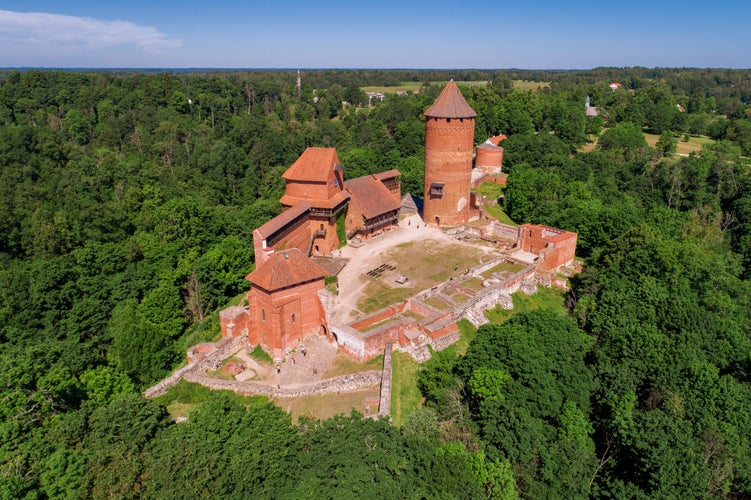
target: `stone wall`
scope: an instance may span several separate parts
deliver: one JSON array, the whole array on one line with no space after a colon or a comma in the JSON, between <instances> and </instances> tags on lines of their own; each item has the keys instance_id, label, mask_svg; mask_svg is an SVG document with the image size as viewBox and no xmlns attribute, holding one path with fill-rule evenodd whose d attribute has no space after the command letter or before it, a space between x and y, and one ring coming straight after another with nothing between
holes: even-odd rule
<instances>
[{"instance_id":1,"label":"stone wall","mask_svg":"<svg viewBox=\"0 0 751 500\"><path fill-rule=\"evenodd\" d=\"M247 338L243 337L237 337L232 339L224 339L214 344L217 348L197 359L176 370L169 376L145 391L143 396L150 398L161 396L171 387L175 385L183 378L187 380L186 375L204 371L208 369L214 370L220 366L222 361L243 347L247 346ZM202 346L207 344L198 344Z\"/></svg>"},{"instance_id":2,"label":"stone wall","mask_svg":"<svg viewBox=\"0 0 751 500\"><path fill-rule=\"evenodd\" d=\"M184 375L186 381L197 383L214 390L229 390L242 395L261 395L271 397L297 397L328 393L352 391L380 384L383 372L379 370L373 370L365 372L350 374L323 380L315 383L303 385L292 388L280 387L248 381L224 380L192 372Z\"/></svg>"},{"instance_id":3,"label":"stone wall","mask_svg":"<svg viewBox=\"0 0 751 500\"><path fill-rule=\"evenodd\" d=\"M384 350L384 360L381 381L381 385L379 405L379 409L376 418L379 418L385 416L390 416L391 393L392 389L392 343L388 342Z\"/></svg>"}]
</instances>

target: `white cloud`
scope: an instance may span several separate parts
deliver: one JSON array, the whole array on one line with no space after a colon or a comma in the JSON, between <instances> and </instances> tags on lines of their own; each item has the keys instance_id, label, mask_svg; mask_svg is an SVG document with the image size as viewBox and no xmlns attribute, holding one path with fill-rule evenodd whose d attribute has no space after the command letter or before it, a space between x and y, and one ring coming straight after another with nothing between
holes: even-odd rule
<instances>
[{"instance_id":1,"label":"white cloud","mask_svg":"<svg viewBox=\"0 0 751 500\"><path fill-rule=\"evenodd\" d=\"M38 50L46 48L53 52L75 50L95 51L105 49L133 46L146 54L159 54L178 47L183 43L180 39L165 34L152 27L139 26L129 21L116 20L112 21L40 12L19 12L0 10L0 40L18 46L23 45L29 48L30 44Z\"/></svg>"}]
</instances>

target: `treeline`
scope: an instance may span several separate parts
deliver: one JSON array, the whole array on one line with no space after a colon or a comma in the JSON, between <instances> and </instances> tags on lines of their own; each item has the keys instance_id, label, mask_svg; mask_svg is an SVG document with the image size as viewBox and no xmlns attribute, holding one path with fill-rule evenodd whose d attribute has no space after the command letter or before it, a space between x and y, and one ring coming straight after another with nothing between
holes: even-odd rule
<instances>
[{"instance_id":1,"label":"treeline","mask_svg":"<svg viewBox=\"0 0 751 500\"><path fill-rule=\"evenodd\" d=\"M589 71L306 71L297 97L294 71L175 73L9 71L0 78L0 448L0 490L4 496L167 496L172 483L190 497L199 487L216 495L304 496L315 490L328 497L361 493L366 483L409 496L492 496L689 496L750 494L749 418L749 274L751 255L749 72L730 70L601 68ZM212 394L186 424L169 424L162 405L134 395L180 363L188 346L217 334L216 311L248 288L243 276L252 270L251 230L278 213L283 186L281 174L307 146L336 146L348 178L392 168L402 171L403 191L422 195L424 112L448 78L489 82L461 89L477 114L476 141L505 132L505 167L510 173L503 207L514 220L548 224L579 232L579 254L587 260L586 271L572 282L568 316L528 315L481 329L465 357L440 354L423 371L421 387L427 402L399 431L381 423L345 418L293 427L279 411L257 401L246 408L234 398ZM404 82L421 81L420 93L369 104L360 87ZM705 134L720 141L689 157L674 157L675 141L686 134ZM277 469L251 452L278 454L274 435L289 446ZM514 89L517 79L552 83L541 90ZM642 131L661 133L657 149L647 147ZM588 95L601 116L587 119L583 104ZM598 146L586 154L579 147L596 137ZM618 80L624 88L614 92L607 85Z\"/></svg>"}]
</instances>

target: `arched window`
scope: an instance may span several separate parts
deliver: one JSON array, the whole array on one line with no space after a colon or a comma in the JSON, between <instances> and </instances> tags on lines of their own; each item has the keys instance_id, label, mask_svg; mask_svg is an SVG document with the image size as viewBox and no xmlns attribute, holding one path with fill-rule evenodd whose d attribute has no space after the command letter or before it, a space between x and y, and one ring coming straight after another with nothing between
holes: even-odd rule
<instances>
[{"instance_id":1,"label":"arched window","mask_svg":"<svg viewBox=\"0 0 751 500\"><path fill-rule=\"evenodd\" d=\"M292 313L291 318L291 322L294 324L296 321L296 317L295 313Z\"/></svg>"},{"instance_id":2,"label":"arched window","mask_svg":"<svg viewBox=\"0 0 751 500\"><path fill-rule=\"evenodd\" d=\"M261 314L263 322L264 321L266 321L266 317L265 310L263 309L261 309Z\"/></svg>"}]
</instances>

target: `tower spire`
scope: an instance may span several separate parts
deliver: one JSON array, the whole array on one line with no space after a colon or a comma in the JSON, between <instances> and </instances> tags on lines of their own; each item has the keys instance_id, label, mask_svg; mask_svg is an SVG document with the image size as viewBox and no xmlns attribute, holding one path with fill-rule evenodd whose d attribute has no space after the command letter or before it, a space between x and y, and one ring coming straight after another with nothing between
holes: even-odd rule
<instances>
[{"instance_id":1,"label":"tower spire","mask_svg":"<svg viewBox=\"0 0 751 500\"><path fill-rule=\"evenodd\" d=\"M301 78L300 71L299 69L297 70L296 87L294 96L298 98L301 96Z\"/></svg>"}]
</instances>

